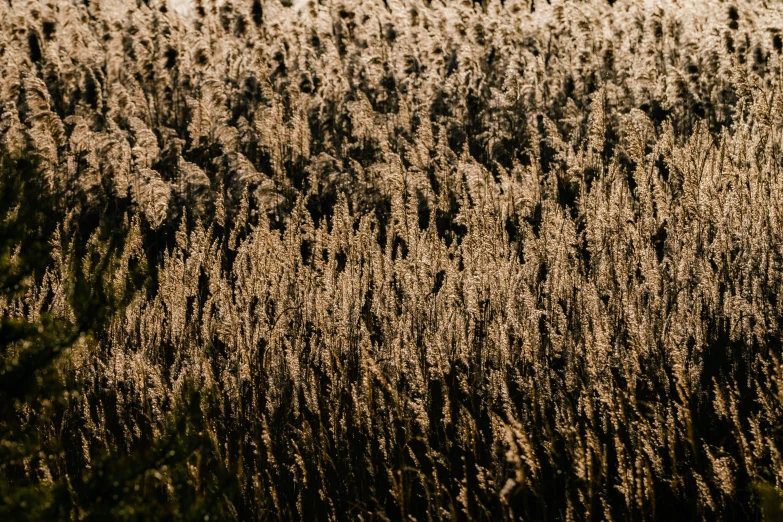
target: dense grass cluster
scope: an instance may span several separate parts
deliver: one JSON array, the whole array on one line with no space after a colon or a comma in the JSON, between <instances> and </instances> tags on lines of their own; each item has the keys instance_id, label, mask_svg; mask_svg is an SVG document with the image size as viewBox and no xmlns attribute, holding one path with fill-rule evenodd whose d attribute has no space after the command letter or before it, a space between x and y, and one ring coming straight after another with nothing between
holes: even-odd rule
<instances>
[{"instance_id":1,"label":"dense grass cluster","mask_svg":"<svg viewBox=\"0 0 783 522\"><path fill-rule=\"evenodd\" d=\"M426 0L196 2L185 16L160 2L10 0L0 5L0 318L0 514L29 519L100 520L520 520L774 519L783 513L783 9L758 2L649 0L431 2Z\"/></svg>"}]
</instances>

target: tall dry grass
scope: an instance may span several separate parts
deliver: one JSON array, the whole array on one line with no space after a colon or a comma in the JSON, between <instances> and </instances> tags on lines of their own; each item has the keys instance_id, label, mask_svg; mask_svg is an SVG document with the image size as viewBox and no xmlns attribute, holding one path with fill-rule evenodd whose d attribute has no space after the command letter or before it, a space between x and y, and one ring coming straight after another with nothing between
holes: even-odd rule
<instances>
[{"instance_id":1,"label":"tall dry grass","mask_svg":"<svg viewBox=\"0 0 783 522\"><path fill-rule=\"evenodd\" d=\"M27 414L63 452L27 461L21 474L40 483L88 474L99 455L140 456L170 435L170 412L193 408L214 462L201 466L201 453L186 455L189 471L177 477L158 467L161 503L177 496L178 484L211 484L219 467L234 487L210 491L234 519L499 520L775 519L783 486L783 371L781 349L783 231L781 9L755 2L406 2L254 2L196 3L189 19L152 0L122 12L108 3L13 1L0 7L1 139L3 154L33 153L60 212L50 267L25 295L0 301L0 314L35 321L44 312L72 321L70 280L82 277L114 312L72 347L58 371L81 387L56 416ZM76 484L68 519L91 513Z\"/></svg>"}]
</instances>

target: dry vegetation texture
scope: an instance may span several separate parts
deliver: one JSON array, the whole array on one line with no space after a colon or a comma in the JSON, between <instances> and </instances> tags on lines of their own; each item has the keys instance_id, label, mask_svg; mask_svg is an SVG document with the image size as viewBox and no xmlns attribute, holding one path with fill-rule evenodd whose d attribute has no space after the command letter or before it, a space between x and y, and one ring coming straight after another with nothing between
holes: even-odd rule
<instances>
[{"instance_id":1,"label":"dry vegetation texture","mask_svg":"<svg viewBox=\"0 0 783 522\"><path fill-rule=\"evenodd\" d=\"M187 19L153 1L113 9L113 3L9 0L0 6L0 146L5 159L30 155L51 203L50 266L21 294L0 300L0 315L35 322L44 315L74 321L72 280L88 281L97 319L57 362L57 375L80 386L55 405L15 402L15 416L34 426L46 450L0 470L7 484L68 484L60 519L88 518L98 512L83 489L102 454L132 462L170 436L173 411L190 411L178 430L203 438L181 469L157 460L134 484L102 500L127 504L111 516L133 518L134 498L186 504L181 490L205 493L226 520L515 520L772 519L778 515L783 481L783 150L783 9L760 2L493 0L481 3L407 0L283 3L277 0L196 4Z\"/></svg>"}]
</instances>

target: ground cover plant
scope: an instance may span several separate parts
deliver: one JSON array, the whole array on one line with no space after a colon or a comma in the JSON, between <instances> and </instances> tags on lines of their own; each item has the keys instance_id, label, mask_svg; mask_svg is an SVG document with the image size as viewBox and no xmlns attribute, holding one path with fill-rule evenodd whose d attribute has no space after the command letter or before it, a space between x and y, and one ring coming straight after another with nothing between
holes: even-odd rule
<instances>
[{"instance_id":1,"label":"ground cover plant","mask_svg":"<svg viewBox=\"0 0 783 522\"><path fill-rule=\"evenodd\" d=\"M549 0L454 2L415 0L194 2L190 7L157 1L7 0L0 5L0 510L3 520L776 520L783 515L783 8L775 2Z\"/></svg>"}]
</instances>

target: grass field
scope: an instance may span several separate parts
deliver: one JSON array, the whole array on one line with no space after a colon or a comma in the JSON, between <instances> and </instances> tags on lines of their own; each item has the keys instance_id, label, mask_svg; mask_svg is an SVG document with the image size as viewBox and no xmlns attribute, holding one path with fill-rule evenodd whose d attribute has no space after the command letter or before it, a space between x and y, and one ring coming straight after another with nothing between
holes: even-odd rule
<instances>
[{"instance_id":1,"label":"grass field","mask_svg":"<svg viewBox=\"0 0 783 522\"><path fill-rule=\"evenodd\" d=\"M7 0L0 7L0 517L4 520L782 520L783 497L783 4L771 1L619 0L432 1L418 0L193 2L188 9L151 1Z\"/></svg>"}]
</instances>

